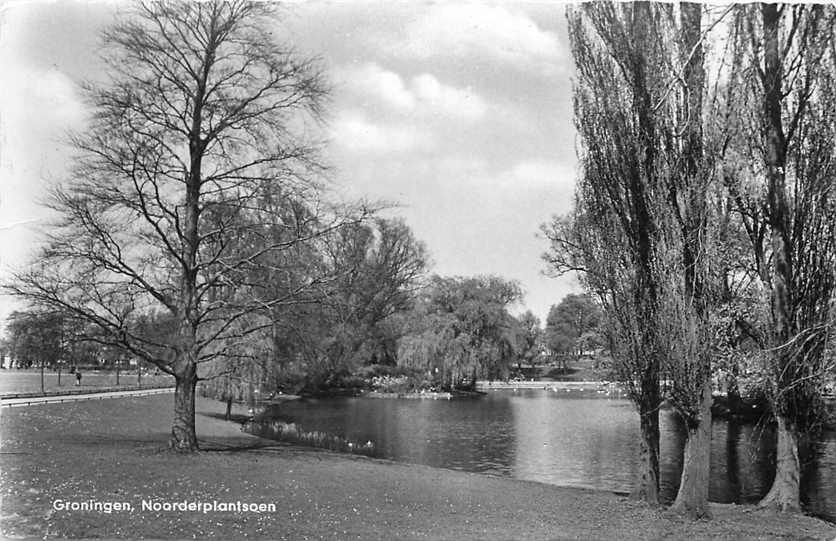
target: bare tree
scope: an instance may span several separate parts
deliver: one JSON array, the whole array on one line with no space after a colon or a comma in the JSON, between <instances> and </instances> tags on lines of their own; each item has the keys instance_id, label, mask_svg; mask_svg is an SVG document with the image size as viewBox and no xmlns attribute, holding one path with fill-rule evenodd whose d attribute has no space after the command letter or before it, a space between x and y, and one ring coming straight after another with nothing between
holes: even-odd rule
<instances>
[{"instance_id":1,"label":"bare tree","mask_svg":"<svg viewBox=\"0 0 836 541\"><path fill-rule=\"evenodd\" d=\"M72 176L52 194L50 205L61 216L36 262L5 288L14 294L90 320L104 331L101 340L121 347L176 378L175 402L170 447L187 452L198 447L194 423L195 388L200 364L234 353L249 334L271 323L261 314L317 281L310 279L279 298L271 296L254 281L260 267L346 221L344 217L321 200L318 188L309 180L318 169L316 147L304 134L313 119L318 118L327 91L315 62L276 42L274 8L270 3L214 0L207 2L145 2L103 33L108 83L87 88L94 115L87 130L71 140L78 156ZM165 333L143 334L134 321L153 310L162 310L170 323ZM276 213L270 202L278 197L292 199L310 211L294 215Z\"/></svg>"}]
</instances>

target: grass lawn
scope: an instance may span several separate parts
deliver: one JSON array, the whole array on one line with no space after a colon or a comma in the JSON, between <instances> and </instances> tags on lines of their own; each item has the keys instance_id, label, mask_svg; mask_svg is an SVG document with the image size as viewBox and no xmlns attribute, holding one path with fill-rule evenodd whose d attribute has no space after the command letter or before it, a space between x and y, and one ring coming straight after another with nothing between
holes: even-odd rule
<instances>
[{"instance_id":1,"label":"grass lawn","mask_svg":"<svg viewBox=\"0 0 836 541\"><path fill-rule=\"evenodd\" d=\"M691 522L666 516L662 511L611 494L330 453L271 442L242 434L235 424L220 419L224 404L200 398L197 425L204 451L187 457L164 452L172 395L153 396L0 409L0 469L2 537L74 538L237 539L652 539L830 539L836 537L836 526L802 515L775 515L744 506L714 505L714 520ZM230 511L196 512L140 509L142 500L159 502L210 501L274 503L277 511L259 514ZM129 502L133 511L111 512L53 510L53 501Z\"/></svg>"},{"instance_id":2,"label":"grass lawn","mask_svg":"<svg viewBox=\"0 0 836 541\"><path fill-rule=\"evenodd\" d=\"M81 391L92 391L102 388L117 387L115 371L82 371L82 378L81 385L76 386L76 376L65 370L60 374L60 382L58 372L46 370L44 374L44 388L45 392L60 391L68 392ZM36 393L41 391L41 375L39 369L0 369L0 395L8 395L18 393ZM170 376L163 374L159 375L145 374L139 380L135 372L121 372L119 378L119 387L129 389L137 388L139 382L144 387L174 385L174 379Z\"/></svg>"},{"instance_id":3,"label":"grass lawn","mask_svg":"<svg viewBox=\"0 0 836 541\"><path fill-rule=\"evenodd\" d=\"M613 376L610 369L608 358L602 358L598 360L598 368L595 368L596 360L588 356L576 361L570 361L565 372L558 363L543 365L538 365L534 367L524 366L522 372L522 377L527 380L532 379L540 381L595 381L612 380Z\"/></svg>"}]
</instances>

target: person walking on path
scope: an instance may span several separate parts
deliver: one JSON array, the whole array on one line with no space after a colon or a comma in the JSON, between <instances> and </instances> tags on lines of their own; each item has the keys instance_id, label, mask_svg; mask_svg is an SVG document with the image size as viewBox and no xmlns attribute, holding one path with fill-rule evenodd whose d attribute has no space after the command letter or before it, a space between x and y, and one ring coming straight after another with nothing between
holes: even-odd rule
<instances>
[{"instance_id":1,"label":"person walking on path","mask_svg":"<svg viewBox=\"0 0 836 541\"><path fill-rule=\"evenodd\" d=\"M80 371L76 370L75 374L76 378L76 386L80 386L82 375Z\"/></svg>"}]
</instances>

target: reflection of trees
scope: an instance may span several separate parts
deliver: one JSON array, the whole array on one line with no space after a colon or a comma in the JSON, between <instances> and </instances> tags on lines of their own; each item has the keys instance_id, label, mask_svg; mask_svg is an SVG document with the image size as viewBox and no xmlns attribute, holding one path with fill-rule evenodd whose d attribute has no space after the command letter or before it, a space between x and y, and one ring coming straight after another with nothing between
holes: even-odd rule
<instances>
[{"instance_id":1,"label":"reflection of trees","mask_svg":"<svg viewBox=\"0 0 836 541\"><path fill-rule=\"evenodd\" d=\"M374 442L376 456L400 461L495 474L549 483L583 485L609 490L626 490L638 466L635 459L637 422L627 401L594 399L569 399L537 390L511 394L498 393L474 401L433 401L344 399L282 404L281 419L300 424L306 431L324 431L359 443ZM774 475L775 432L766 425L715 420L713 429L710 500L725 503L754 503L766 493ZM824 441L815 442L806 459L802 484L808 511L827 516L828 506L833 509L836 481L831 474L836 468L836 433L826 433ZM662 500L671 501L675 496L682 466L683 424L671 410L665 410L660 417L662 434L661 474Z\"/></svg>"},{"instance_id":2,"label":"reflection of trees","mask_svg":"<svg viewBox=\"0 0 836 541\"><path fill-rule=\"evenodd\" d=\"M730 495L733 495L733 502L739 502L741 494L741 483L739 474L740 460L738 450L738 444L741 432L739 423L733 421L726 423L725 453L726 459L726 478L728 483Z\"/></svg>"},{"instance_id":3,"label":"reflection of trees","mask_svg":"<svg viewBox=\"0 0 836 541\"><path fill-rule=\"evenodd\" d=\"M773 429L760 423L756 424L718 420L713 423L713 434L711 456L710 500L725 503L755 503L766 493L774 475L775 453L775 434ZM660 481L662 500L672 499L676 492L682 465L681 451L685 441L684 426L680 418L672 413L662 416L662 427L661 472ZM815 467L810 463L809 483L819 482Z\"/></svg>"},{"instance_id":4,"label":"reflection of trees","mask_svg":"<svg viewBox=\"0 0 836 541\"><path fill-rule=\"evenodd\" d=\"M836 467L836 443L833 439L836 434L832 433L824 433L821 437L806 439L800 447L801 463L801 476L800 480L801 494L801 500L806 512L821 516L832 521L836 518L836 514L833 510L833 505L836 501L836 484L833 479L833 472Z\"/></svg>"},{"instance_id":5,"label":"reflection of trees","mask_svg":"<svg viewBox=\"0 0 836 541\"><path fill-rule=\"evenodd\" d=\"M683 451L687 437L687 430L681 417L673 409L660 412L660 430L663 435L660 442L660 500L664 502L673 502L679 488L683 466Z\"/></svg>"},{"instance_id":6,"label":"reflection of trees","mask_svg":"<svg viewBox=\"0 0 836 541\"><path fill-rule=\"evenodd\" d=\"M739 460L738 476L740 483L739 502L744 503L751 503L759 500L767 491L774 477L775 451L775 441L776 435L772 429L760 422L754 425L748 424L740 425L740 436L738 440L738 456Z\"/></svg>"},{"instance_id":7,"label":"reflection of trees","mask_svg":"<svg viewBox=\"0 0 836 541\"><path fill-rule=\"evenodd\" d=\"M515 455L514 442L516 438L514 413L508 401L500 397L488 397L478 400L466 401L342 399L298 402L283 404L281 411L275 410L271 414L286 421L297 423L309 432L320 431L362 444L373 442L375 456L405 462L502 475L511 475Z\"/></svg>"}]
</instances>

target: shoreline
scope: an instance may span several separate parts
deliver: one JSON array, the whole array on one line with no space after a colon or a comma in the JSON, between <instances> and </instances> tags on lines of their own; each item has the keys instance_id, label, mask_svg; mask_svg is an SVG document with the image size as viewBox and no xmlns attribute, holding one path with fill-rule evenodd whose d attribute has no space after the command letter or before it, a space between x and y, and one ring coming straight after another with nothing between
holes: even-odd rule
<instances>
[{"instance_id":1,"label":"shoreline","mask_svg":"<svg viewBox=\"0 0 836 541\"><path fill-rule=\"evenodd\" d=\"M172 538L341 539L643 539L652 538L705 539L834 538L835 525L804 515L778 515L737 504L711 504L714 520L693 522L666 515L663 508L654 508L605 491L566 487L343 454L280 443L243 433L238 423L223 420L224 403L202 398L198 402L197 431L203 450L193 455L177 455L163 450L170 418L171 398L157 396L5 409L0 417L1 449L2 536L38 537ZM162 509L164 502L213 502L275 503L275 513L223 511L203 513ZM77 512L50 508L53 501L132 501L135 511L116 513ZM139 510L143 500L160 502L159 510ZM247 411L238 405L233 412L240 416Z\"/></svg>"}]
</instances>

